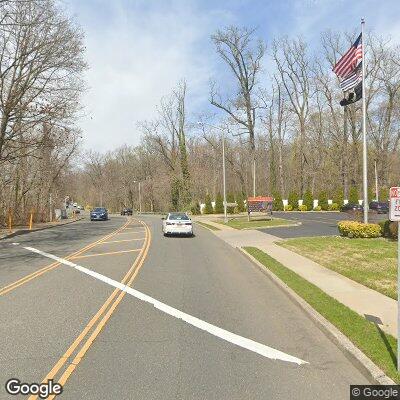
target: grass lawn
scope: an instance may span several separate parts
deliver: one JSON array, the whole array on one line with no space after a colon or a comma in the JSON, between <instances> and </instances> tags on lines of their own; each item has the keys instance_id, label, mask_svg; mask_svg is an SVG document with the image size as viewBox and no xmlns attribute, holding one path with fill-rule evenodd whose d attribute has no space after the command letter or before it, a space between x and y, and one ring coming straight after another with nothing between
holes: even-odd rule
<instances>
[{"instance_id":1,"label":"grass lawn","mask_svg":"<svg viewBox=\"0 0 400 400\"><path fill-rule=\"evenodd\" d=\"M387 240L382 238L370 239L353 239L338 237L314 237L310 238L303 238L291 239L278 244L282 246L311 259L326 267L366 286L392 298L397 300L397 242Z\"/></svg>"},{"instance_id":2,"label":"grass lawn","mask_svg":"<svg viewBox=\"0 0 400 400\"><path fill-rule=\"evenodd\" d=\"M283 281L318 312L333 324L389 376L398 383L400 383L400 375L397 373L396 366L397 340L392 336L387 334L382 331L375 325L333 298L271 257L257 248L252 247L243 248Z\"/></svg>"},{"instance_id":3,"label":"grass lawn","mask_svg":"<svg viewBox=\"0 0 400 400\"><path fill-rule=\"evenodd\" d=\"M196 222L196 223L211 230L215 230L216 231L220 230L220 229L214 226L203 222L197 221Z\"/></svg>"},{"instance_id":4,"label":"grass lawn","mask_svg":"<svg viewBox=\"0 0 400 400\"><path fill-rule=\"evenodd\" d=\"M229 226L236 229L244 229L249 228L247 229L258 228L265 228L284 225L292 224L295 222L279 218L274 218L271 220L266 220L265 217L252 217L249 223L248 219L247 221L247 216L243 217L238 217L230 220L226 223L221 219L215 220L215 222L225 225Z\"/></svg>"}]
</instances>

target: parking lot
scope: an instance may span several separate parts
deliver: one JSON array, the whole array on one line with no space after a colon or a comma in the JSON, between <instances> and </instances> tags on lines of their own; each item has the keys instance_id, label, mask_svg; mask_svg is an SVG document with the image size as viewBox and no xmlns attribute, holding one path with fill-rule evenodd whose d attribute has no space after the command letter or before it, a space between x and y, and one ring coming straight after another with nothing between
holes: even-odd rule
<instances>
[{"instance_id":1,"label":"parking lot","mask_svg":"<svg viewBox=\"0 0 400 400\"><path fill-rule=\"evenodd\" d=\"M331 236L338 235L338 230L337 225L339 221L354 219L354 215L341 212L274 212L273 215L277 218L282 218L296 222L301 224L298 226L280 227L274 228L258 229L261 231L282 238L289 238L313 236ZM378 222L388 218L388 214L382 214L370 213L369 218L369 222Z\"/></svg>"}]
</instances>

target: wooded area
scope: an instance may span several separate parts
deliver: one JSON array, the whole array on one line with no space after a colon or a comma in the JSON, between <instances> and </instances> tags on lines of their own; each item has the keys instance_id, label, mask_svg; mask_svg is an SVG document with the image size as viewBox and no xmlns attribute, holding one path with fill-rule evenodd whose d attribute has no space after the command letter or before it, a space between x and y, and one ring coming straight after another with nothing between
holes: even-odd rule
<instances>
[{"instance_id":1,"label":"wooded area","mask_svg":"<svg viewBox=\"0 0 400 400\"><path fill-rule=\"evenodd\" d=\"M70 160L78 148L80 133L75 124L75 118L79 109L79 96L83 88L81 75L86 66L83 56L83 35L79 28L66 16L62 13L53 0L40 0L8 1L0 1L0 189L0 222L3 226L10 214L17 223L27 221L27 215L34 210L36 220L47 220L49 216L51 196L53 205L59 205L68 189L62 180L71 170Z\"/></svg>"},{"instance_id":2,"label":"wooded area","mask_svg":"<svg viewBox=\"0 0 400 400\"><path fill-rule=\"evenodd\" d=\"M80 76L86 67L83 57L82 34L75 24L59 12L52 0L1 1L0 32L1 69L0 182L2 189L0 195L1 223L5 222L9 209L22 220L32 207L45 219L48 214L50 193L58 207L67 194L80 204L96 206L101 204L116 212L124 206L138 209L140 181L141 186L142 209L149 211L176 209L196 209L197 202L204 202L207 194L213 201L222 190L222 132L225 136L226 150L228 202L253 194L253 165L255 169L256 195L272 195L277 198L327 197L334 199L361 198L362 167L361 101L342 108L339 103L343 96L332 67L357 36L357 32L343 34L332 32L321 33L318 49L311 50L303 39L283 37L265 42L252 28L230 27L216 31L210 38L221 61L230 74L235 90L229 91L221 84L218 76L211 77L209 99L214 112L187 109L187 98L191 83L183 79L172 92L161 99L153 120L139 121L132 137L140 133L140 144L134 147L127 142L103 155L92 151L84 153L83 162L71 163L72 158L78 155L79 133L75 123L79 107L79 96L84 87ZM399 46L391 40L371 33L365 38L367 65L366 84L368 149L369 199L375 198L375 161L381 200L387 199L387 189L399 181L399 154L400 120L399 110L400 66Z\"/></svg>"}]
</instances>

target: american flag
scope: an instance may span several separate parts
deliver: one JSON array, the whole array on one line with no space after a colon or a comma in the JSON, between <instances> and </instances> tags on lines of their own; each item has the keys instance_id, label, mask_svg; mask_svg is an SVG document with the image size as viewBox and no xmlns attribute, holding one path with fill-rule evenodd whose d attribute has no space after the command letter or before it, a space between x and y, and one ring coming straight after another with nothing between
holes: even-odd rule
<instances>
[{"instance_id":1,"label":"american flag","mask_svg":"<svg viewBox=\"0 0 400 400\"><path fill-rule=\"evenodd\" d=\"M355 42L336 64L333 69L333 72L340 78L346 78L355 69L362 59L362 34L360 34Z\"/></svg>"},{"instance_id":2,"label":"american flag","mask_svg":"<svg viewBox=\"0 0 400 400\"><path fill-rule=\"evenodd\" d=\"M360 62L355 69L351 72L340 82L340 86L343 92L345 92L354 88L361 81L362 77L362 62Z\"/></svg>"}]
</instances>

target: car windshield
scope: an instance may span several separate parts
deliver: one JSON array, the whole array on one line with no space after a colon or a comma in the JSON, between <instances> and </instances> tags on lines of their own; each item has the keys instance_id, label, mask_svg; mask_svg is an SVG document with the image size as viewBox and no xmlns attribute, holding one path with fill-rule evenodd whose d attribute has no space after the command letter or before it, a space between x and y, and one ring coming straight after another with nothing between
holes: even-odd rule
<instances>
[{"instance_id":1,"label":"car windshield","mask_svg":"<svg viewBox=\"0 0 400 400\"><path fill-rule=\"evenodd\" d=\"M97 212L105 212L105 208L96 208L92 211Z\"/></svg>"},{"instance_id":2,"label":"car windshield","mask_svg":"<svg viewBox=\"0 0 400 400\"><path fill-rule=\"evenodd\" d=\"M170 213L168 217L169 220L189 220L189 218L186 214L182 213Z\"/></svg>"}]
</instances>

